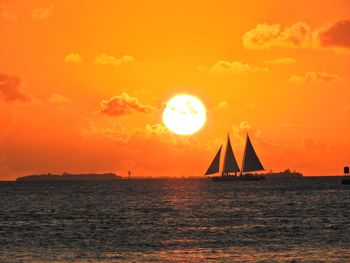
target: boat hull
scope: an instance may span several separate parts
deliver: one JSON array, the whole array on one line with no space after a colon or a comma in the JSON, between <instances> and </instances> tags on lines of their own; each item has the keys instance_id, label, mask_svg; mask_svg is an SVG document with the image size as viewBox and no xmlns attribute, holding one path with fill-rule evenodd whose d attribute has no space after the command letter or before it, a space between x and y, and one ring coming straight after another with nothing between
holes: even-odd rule
<instances>
[{"instance_id":1,"label":"boat hull","mask_svg":"<svg viewBox=\"0 0 350 263\"><path fill-rule=\"evenodd\" d=\"M212 181L216 182L237 181L260 181L265 180L265 177L262 175L242 175L238 176L225 176L211 177Z\"/></svg>"}]
</instances>

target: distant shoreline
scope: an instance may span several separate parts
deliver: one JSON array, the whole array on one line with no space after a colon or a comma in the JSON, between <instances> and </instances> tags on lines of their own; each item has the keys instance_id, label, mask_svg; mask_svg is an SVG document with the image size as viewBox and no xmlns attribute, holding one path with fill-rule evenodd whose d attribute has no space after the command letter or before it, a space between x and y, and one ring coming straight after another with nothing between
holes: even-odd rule
<instances>
[{"instance_id":1,"label":"distant shoreline","mask_svg":"<svg viewBox=\"0 0 350 263\"><path fill-rule=\"evenodd\" d=\"M131 180L182 180L197 179L201 179L205 180L210 178L202 176L200 177L167 177L163 176L165 177L132 177ZM324 177L322 178L331 177L344 177L344 175L305 175L301 178L315 178ZM18 177L18 178L11 180L0 180L0 182L23 182L23 180L19 180L17 179L22 177ZM123 181L128 180L128 177L124 176L118 176L118 179L114 179L114 180L118 181ZM88 181L86 180L57 180L60 181ZM102 181L107 180L102 178L98 178L93 181ZM285 178L281 178L282 180Z\"/></svg>"},{"instance_id":2,"label":"distant shoreline","mask_svg":"<svg viewBox=\"0 0 350 263\"><path fill-rule=\"evenodd\" d=\"M96 173L80 174L75 174L63 173L62 175L49 173L47 174L31 175L20 177L17 178L16 181L76 181L107 180L120 180L121 176L116 175L115 173L106 173L100 174Z\"/></svg>"}]
</instances>

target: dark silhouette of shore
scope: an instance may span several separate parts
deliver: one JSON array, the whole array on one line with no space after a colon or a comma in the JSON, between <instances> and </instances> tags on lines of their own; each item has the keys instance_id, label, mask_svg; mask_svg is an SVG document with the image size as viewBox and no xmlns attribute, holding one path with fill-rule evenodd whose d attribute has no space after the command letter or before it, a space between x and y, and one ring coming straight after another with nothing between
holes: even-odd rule
<instances>
[{"instance_id":1,"label":"dark silhouette of shore","mask_svg":"<svg viewBox=\"0 0 350 263\"><path fill-rule=\"evenodd\" d=\"M263 175L267 178L299 178L303 177L303 174L299 172L295 171L291 171L290 169L287 169L281 172L270 172Z\"/></svg>"},{"instance_id":2,"label":"dark silhouette of shore","mask_svg":"<svg viewBox=\"0 0 350 263\"><path fill-rule=\"evenodd\" d=\"M99 174L95 173L85 174L74 174L64 173L61 175L52 174L48 173L49 174L34 175L30 175L17 178L16 181L78 181L99 180L121 180L122 178L114 173L107 173Z\"/></svg>"}]
</instances>

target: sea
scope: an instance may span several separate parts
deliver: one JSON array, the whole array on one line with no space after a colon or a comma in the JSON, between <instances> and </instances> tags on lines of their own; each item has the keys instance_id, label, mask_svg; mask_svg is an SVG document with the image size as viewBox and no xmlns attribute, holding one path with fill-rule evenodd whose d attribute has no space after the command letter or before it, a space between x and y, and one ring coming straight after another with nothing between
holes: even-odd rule
<instances>
[{"instance_id":1,"label":"sea","mask_svg":"<svg viewBox=\"0 0 350 263\"><path fill-rule=\"evenodd\" d=\"M146 179L142 180L47 182L0 182L0 262L350 262L350 186L341 185L341 177L305 177L298 179L273 179L257 182L213 182L208 179Z\"/></svg>"}]
</instances>

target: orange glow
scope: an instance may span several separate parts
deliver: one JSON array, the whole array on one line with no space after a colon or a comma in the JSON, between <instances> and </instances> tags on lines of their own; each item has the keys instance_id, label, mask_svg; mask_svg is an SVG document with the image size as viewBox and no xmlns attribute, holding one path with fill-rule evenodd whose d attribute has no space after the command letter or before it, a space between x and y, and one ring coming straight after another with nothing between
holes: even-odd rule
<instances>
[{"instance_id":1,"label":"orange glow","mask_svg":"<svg viewBox=\"0 0 350 263\"><path fill-rule=\"evenodd\" d=\"M248 131L265 168L279 171L288 168L299 170L307 175L340 175L343 166L350 165L349 115L350 111L350 49L349 36L350 32L349 1L291 1L282 5L278 0L254 1L158 1L70 1L66 0L38 1L15 1L5 0L0 2L0 32L1 36L0 65L0 180L12 180L18 176L32 173L91 172L115 172L125 176L130 168L135 176L202 176L219 145L225 141L226 133L230 132L236 156L242 156L245 133ZM202 100L207 109L207 120L205 126L195 134L183 137L169 132L162 123L162 114L166 100L181 93L193 94Z\"/></svg>"}]
</instances>

